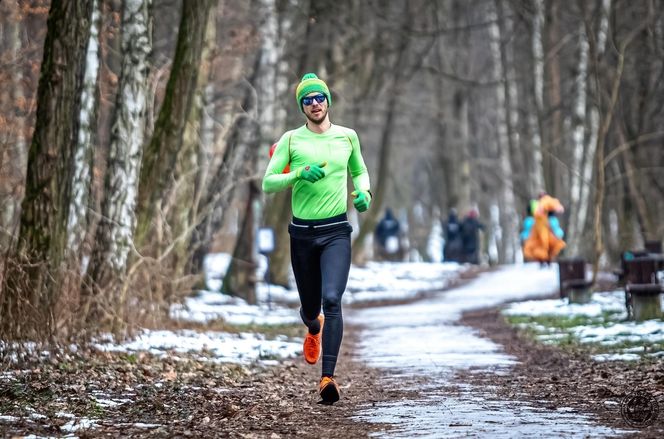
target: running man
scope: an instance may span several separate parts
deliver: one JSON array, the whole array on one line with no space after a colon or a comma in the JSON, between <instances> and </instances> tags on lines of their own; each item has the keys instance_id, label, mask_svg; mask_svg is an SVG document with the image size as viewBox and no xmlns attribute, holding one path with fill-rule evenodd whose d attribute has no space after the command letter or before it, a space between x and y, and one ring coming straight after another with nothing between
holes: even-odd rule
<instances>
[{"instance_id":1,"label":"running man","mask_svg":"<svg viewBox=\"0 0 664 439\"><path fill-rule=\"evenodd\" d=\"M367 211L371 201L370 182L368 172L361 154L359 139L355 130L330 123L328 109L331 104L331 97L327 84L312 73L304 75L296 90L296 98L299 109L306 117L306 124L296 129L286 132L280 139L268 165L262 184L263 191L268 193L280 191L292 186L292 206L293 218L288 230L291 238L291 261L301 303L300 316L308 329L303 346L304 361L315 365L320 356L322 338L322 374L319 386L319 393L324 403L334 403L340 399L339 389L334 376L335 368L343 334L341 299L347 283L351 260L350 236L352 229L347 219L347 176L349 170L355 189L352 193L354 206L360 212ZM290 163L290 172L282 172Z\"/></svg>"}]
</instances>

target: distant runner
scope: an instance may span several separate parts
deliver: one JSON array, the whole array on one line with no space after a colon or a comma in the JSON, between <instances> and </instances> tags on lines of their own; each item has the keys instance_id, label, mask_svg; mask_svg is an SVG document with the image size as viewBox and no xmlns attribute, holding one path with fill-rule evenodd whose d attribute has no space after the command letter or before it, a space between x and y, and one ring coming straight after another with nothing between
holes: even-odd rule
<instances>
[{"instance_id":1,"label":"distant runner","mask_svg":"<svg viewBox=\"0 0 664 439\"><path fill-rule=\"evenodd\" d=\"M359 138L354 130L330 123L328 109L331 104L331 97L327 84L312 73L304 75L296 90L297 105L307 119L305 125L285 133L278 142L267 168L262 184L263 191L268 193L280 191L292 186L292 204L293 218L288 230L291 237L291 261L301 302L300 315L308 329L303 346L303 354L307 363L315 364L320 356L322 339L322 374L319 386L319 393L323 401L330 404L339 400L340 394L334 373L343 334L341 298L347 283L351 260L350 236L352 229L347 219L347 176L349 170L355 189L352 193L354 207L361 213L368 209L372 199L368 172L361 154ZM281 173L289 163L291 172Z\"/></svg>"}]
</instances>

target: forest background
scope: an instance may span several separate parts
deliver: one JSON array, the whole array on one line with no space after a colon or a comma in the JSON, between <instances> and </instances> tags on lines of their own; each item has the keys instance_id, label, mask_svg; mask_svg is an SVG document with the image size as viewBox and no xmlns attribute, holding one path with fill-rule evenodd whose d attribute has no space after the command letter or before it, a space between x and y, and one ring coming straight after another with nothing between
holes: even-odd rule
<instances>
[{"instance_id":1,"label":"forest background","mask_svg":"<svg viewBox=\"0 0 664 439\"><path fill-rule=\"evenodd\" d=\"M201 286L205 254L225 250L233 256L222 290L255 302L256 266L255 232L258 225L271 227L277 236L269 270L271 283L289 284L289 192L266 196L259 190L269 147L283 132L305 122L294 101L294 87L305 72L316 72L332 89L331 121L357 130L372 180L373 206L365 215L352 214L354 262L361 265L371 257L370 236L385 207L396 209L407 228L411 256L426 259L430 234L452 206L463 213L477 207L485 227L485 245L490 263L511 263L521 259L518 231L529 200L544 190L560 199L566 209L562 219L568 245L564 254L588 258L597 269L617 263L621 251L664 237L664 147L664 3L656 0L195 0L1 1L0 9L0 340L86 337L104 329L122 336L138 325L155 325L168 314L169 306Z\"/></svg>"}]
</instances>

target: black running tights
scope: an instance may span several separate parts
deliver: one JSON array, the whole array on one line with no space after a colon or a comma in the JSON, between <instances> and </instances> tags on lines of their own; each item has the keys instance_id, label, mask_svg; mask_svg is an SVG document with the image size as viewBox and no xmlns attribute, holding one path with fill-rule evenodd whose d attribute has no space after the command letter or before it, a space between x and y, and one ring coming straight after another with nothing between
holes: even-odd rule
<instances>
[{"instance_id":1,"label":"black running tights","mask_svg":"<svg viewBox=\"0 0 664 439\"><path fill-rule=\"evenodd\" d=\"M288 229L291 236L291 260L301 304L300 314L304 323L311 333L317 333L319 329L318 316L323 308L324 322L322 338L322 375L333 376L343 335L343 325L341 301L347 282L351 259L350 240L351 226L346 222L318 228L308 227L301 227L291 224Z\"/></svg>"}]
</instances>

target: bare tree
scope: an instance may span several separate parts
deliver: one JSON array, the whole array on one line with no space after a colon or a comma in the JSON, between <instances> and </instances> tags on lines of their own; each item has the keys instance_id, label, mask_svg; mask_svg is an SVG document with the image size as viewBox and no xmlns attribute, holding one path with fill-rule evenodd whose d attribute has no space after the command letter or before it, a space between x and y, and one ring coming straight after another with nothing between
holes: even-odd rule
<instances>
[{"instance_id":1,"label":"bare tree","mask_svg":"<svg viewBox=\"0 0 664 439\"><path fill-rule=\"evenodd\" d=\"M148 58L152 49L150 1L129 0L124 3L122 18L122 45L123 59L108 158L101 213L96 231L95 244L87 271L91 283L86 298L86 308L95 304L89 302L99 293L109 290L117 292L123 282L128 260L133 244L134 212L138 187L138 180L145 134L145 120L148 92L148 77L150 69ZM100 314L97 310L87 317L93 321L100 319Z\"/></svg>"},{"instance_id":2,"label":"bare tree","mask_svg":"<svg viewBox=\"0 0 664 439\"><path fill-rule=\"evenodd\" d=\"M617 62L609 83L610 88L606 96L599 100L600 118L599 130L597 134L597 145L594 159L596 176L595 197L593 205L594 210L593 221L594 254L592 282L596 281L601 259L604 253L604 233L602 220L604 208L606 183L606 150L607 136L615 117L616 108L618 103L619 93L624 71L626 50L640 31L646 26L647 22L643 22L628 33L617 47ZM595 64L594 68L598 91L602 92L602 85L599 81L597 59L597 49L594 39L590 37L590 52Z\"/></svg>"},{"instance_id":3,"label":"bare tree","mask_svg":"<svg viewBox=\"0 0 664 439\"><path fill-rule=\"evenodd\" d=\"M0 261L4 261L4 256L8 252L18 228L19 210L26 164L27 160L27 150L24 136L25 118L18 116L25 113L26 100L24 94L24 77L20 60L22 56L22 43L20 35L22 20L18 4L14 2L5 2L0 5L0 13L5 19L3 24L0 28L0 45L3 49L3 55L0 59L1 70L0 79L5 85L0 93L0 107L14 110L11 112L7 111L1 119L0 128L0 203L3 207L0 213Z\"/></svg>"},{"instance_id":4,"label":"bare tree","mask_svg":"<svg viewBox=\"0 0 664 439\"><path fill-rule=\"evenodd\" d=\"M497 88L498 116L498 123L496 140L499 153L500 169L501 170L499 204L500 222L502 231L499 255L499 262L514 261L518 243L518 223L514 189L514 184L518 177L512 177L514 172L518 176L519 167L515 167L517 151L517 140L514 132L516 123L514 107L513 74L508 58L506 46L503 42L509 34L508 27L504 13L502 0L496 0L495 7L496 23L491 29L491 45L496 73L496 77L500 79L502 86Z\"/></svg>"},{"instance_id":5,"label":"bare tree","mask_svg":"<svg viewBox=\"0 0 664 439\"><path fill-rule=\"evenodd\" d=\"M67 285L65 275L68 271L67 227L72 193L72 185L80 121L81 94L92 15L92 2L72 2L55 0L51 4L38 93L37 118L29 155L25 197L22 205L21 222L16 259L22 261L21 266L16 266L8 272L6 285L0 298L3 317L0 330L9 336L24 336L30 330L51 331L54 317L53 309Z\"/></svg>"},{"instance_id":6,"label":"bare tree","mask_svg":"<svg viewBox=\"0 0 664 439\"><path fill-rule=\"evenodd\" d=\"M367 260L364 250L365 240L374 230L380 214L388 185L390 166L389 162L393 143L393 136L396 126L397 107L403 92L405 83L412 71L412 66L408 65L409 60L408 55L410 44L410 37L408 30L413 16L412 7L408 2L402 2L401 8L397 8L400 24L397 30L393 59L389 67L390 72L387 76L387 98L386 109L382 126L382 134L378 144L380 149L378 154L379 160L376 176L372 178L372 186L373 190L372 207L365 215L358 234L352 244L352 256L354 264L362 264Z\"/></svg>"},{"instance_id":7,"label":"bare tree","mask_svg":"<svg viewBox=\"0 0 664 439\"><path fill-rule=\"evenodd\" d=\"M172 180L177 157L182 145L184 128L191 108L198 78L197 74L204 45L206 24L214 2L210 0L203 0L194 2L182 2L182 17L178 33L178 40L170 75L160 113L155 125L153 136L143 153L143 159L140 175L137 208L137 219L135 235L135 242L140 249L145 244L154 223L161 214L161 204Z\"/></svg>"},{"instance_id":8,"label":"bare tree","mask_svg":"<svg viewBox=\"0 0 664 439\"><path fill-rule=\"evenodd\" d=\"M101 17L98 0L92 0L92 21L87 51L86 62L81 100L81 108L79 116L80 126L77 140L79 144L73 158L75 166L72 182L72 191L67 234L69 251L82 263L82 256L79 252L88 232L89 203L90 197L94 151L96 140L97 114L98 101L97 90L100 63L99 38Z\"/></svg>"}]
</instances>

